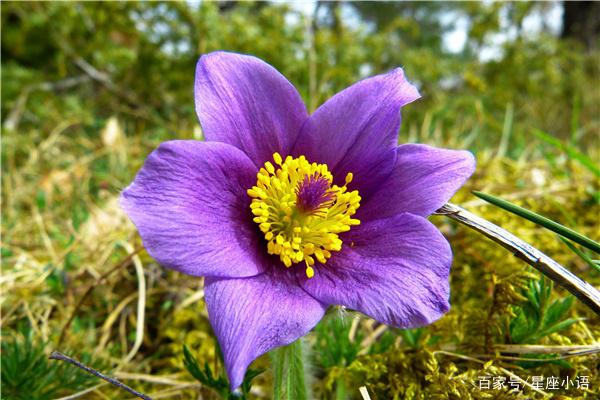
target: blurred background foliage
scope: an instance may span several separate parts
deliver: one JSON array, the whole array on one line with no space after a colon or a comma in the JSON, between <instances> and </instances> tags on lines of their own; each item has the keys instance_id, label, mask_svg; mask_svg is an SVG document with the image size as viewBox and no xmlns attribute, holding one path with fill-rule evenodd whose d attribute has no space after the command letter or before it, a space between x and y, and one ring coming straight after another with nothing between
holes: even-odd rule
<instances>
[{"instance_id":1,"label":"blurred background foliage","mask_svg":"<svg viewBox=\"0 0 600 400\"><path fill-rule=\"evenodd\" d=\"M123 398L112 387L74 375L61 386L26 385L16 371L26 371L31 381L62 374L51 362L43 362L45 352L59 346L155 395L173 399L217 396L207 385L191 383L183 364L182 344L187 344L202 366L207 362L219 377L218 356L202 302L201 282L161 268L144 252L125 259L141 241L115 201L119 191L129 183L147 155L163 140L203 138L194 112L193 81L198 55L219 49L254 54L276 67L298 88L311 111L332 95L361 78L402 66L424 97L404 109L399 141L469 149L477 155L479 167L469 185L453 199L522 236L597 286L600 277L551 234L475 200L467 190L476 189L498 194L557 220L593 238L598 239L598 177L572 154L583 154L598 164L600 121L599 57L600 3L514 2L195 2L1 2L2 160L2 398L52 398L94 387L83 398ZM559 289L544 290L544 307L558 310L551 325L540 325L539 297L541 276L480 237L439 218L434 218L450 239L457 255L452 273L452 311L439 322L422 330L396 332L353 314L346 325L327 320L309 337L314 353L314 386L318 397L358 397L356 382L367 385L373 398L488 398L494 396L544 397L528 388L511 395L476 390L471 383L484 373L526 376L535 374L588 375L595 379L588 390L561 391L565 395L593 398L599 387L596 356L573 358L570 363L540 362L532 366L497 357L496 345L539 344L561 346L597 344L599 319ZM270 397L269 372L256 377L250 396ZM488 355L469 359L447 356L451 352ZM260 359L255 365L268 368L268 360ZM94 289L77 305L90 285Z\"/></svg>"}]
</instances>

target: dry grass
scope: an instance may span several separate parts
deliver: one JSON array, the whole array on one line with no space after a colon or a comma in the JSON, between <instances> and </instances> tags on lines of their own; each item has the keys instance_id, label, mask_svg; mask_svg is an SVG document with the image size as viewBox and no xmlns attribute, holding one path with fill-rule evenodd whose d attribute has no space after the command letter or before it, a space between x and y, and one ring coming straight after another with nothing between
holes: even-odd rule
<instances>
[{"instance_id":1,"label":"dry grass","mask_svg":"<svg viewBox=\"0 0 600 400\"><path fill-rule=\"evenodd\" d=\"M41 140L36 132L8 132L2 145L15 151L5 152L2 186L2 275L0 279L3 339L22 329L31 331L36 341L47 344L45 348L90 355L114 375L154 398L196 399L199 391L210 399L210 391L200 388L182 367L181 345L187 343L202 361L214 365L216 353L203 302L202 281L163 269L140 248L141 242L134 228L118 205L118 193L130 180L153 144L143 144L139 134L125 133L114 118L95 136L80 134L77 120L65 120ZM564 374L565 370L549 363L529 371L515 362L527 360L531 354L549 353L571 362L571 374L589 374L593 380L587 392L566 391L564 395L592 398L600 391L597 369L600 320L581 304L575 304L568 316L584 318L566 330L546 337L536 344L509 344L502 328L511 311L523 298L519 291L519 281L537 276L524 264L491 242L441 217L433 217L454 246L455 260L452 275L452 312L426 330L419 350L408 349L402 336L394 332L393 344L384 357L369 355L369 350L389 329L363 317L354 319L350 328L351 341L360 336L359 362L344 369L321 370L315 365L317 393L329 396L333 376L348 376L354 398L359 396L358 387L366 384L373 399L381 392L419 398L430 395L441 385L472 398L485 398L486 393L473 388L468 382L485 371L522 377L543 373ZM599 238L598 204L591 200L591 191L598 191L598 180L584 168L560 155L551 162L536 151L540 143L532 143L519 161L498 156L495 150L479 152L477 173L453 200L504 227L545 252L597 287L600 277L549 232L497 210L468 194L474 189L495 194L556 219L595 239ZM74 394L66 390L62 399L99 399L126 398L111 386L101 383ZM434 354L435 372L429 371L413 382L399 376L404 366L417 365L430 354ZM269 398L271 373L260 376L252 391L257 398ZM430 136L428 143L462 148L468 138L443 143ZM544 390L532 389L521 396L546 397ZM567 295L561 290L554 290L555 298ZM256 363L268 367L266 357ZM492 341L493 349L487 349L485 341ZM387 372L375 373L383 367Z\"/></svg>"}]
</instances>

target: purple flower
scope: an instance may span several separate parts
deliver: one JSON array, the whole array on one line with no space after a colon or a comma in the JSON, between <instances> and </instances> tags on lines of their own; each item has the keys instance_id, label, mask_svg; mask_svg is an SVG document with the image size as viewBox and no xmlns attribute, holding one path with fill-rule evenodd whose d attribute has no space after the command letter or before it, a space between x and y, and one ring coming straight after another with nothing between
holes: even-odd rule
<instances>
[{"instance_id":1,"label":"purple flower","mask_svg":"<svg viewBox=\"0 0 600 400\"><path fill-rule=\"evenodd\" d=\"M241 385L246 368L254 359L276 347L288 344L309 332L319 321L329 305L342 305L361 312L387 325L403 328L417 327L431 323L449 310L449 270L453 254L447 241L426 218L445 203L473 172L475 163L471 153L413 144L397 145L401 106L420 98L416 88L407 81L401 68L359 82L334 96L309 116L298 92L276 69L254 57L217 51L201 57L197 65L195 85L196 108L207 142L184 140L164 142L150 155L132 183L123 193L120 202L138 229L148 252L162 265L190 275L205 277L205 295L210 321L221 346L232 389Z\"/></svg>"}]
</instances>

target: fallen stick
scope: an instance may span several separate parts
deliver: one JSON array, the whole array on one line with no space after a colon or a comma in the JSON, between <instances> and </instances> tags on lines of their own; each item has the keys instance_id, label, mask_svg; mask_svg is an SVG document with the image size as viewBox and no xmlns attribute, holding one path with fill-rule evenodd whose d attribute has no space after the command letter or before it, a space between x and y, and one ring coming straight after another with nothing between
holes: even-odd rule
<instances>
[{"instance_id":1,"label":"fallen stick","mask_svg":"<svg viewBox=\"0 0 600 400\"><path fill-rule=\"evenodd\" d=\"M76 366L81 369L89 373L110 383L111 384L124 390L135 396L140 398L144 400L152 400L150 397L139 392L126 385L115 379L101 373L92 368L87 366L80 362L62 353L54 351L50 354L49 359L54 360L64 361Z\"/></svg>"},{"instance_id":2,"label":"fallen stick","mask_svg":"<svg viewBox=\"0 0 600 400\"><path fill-rule=\"evenodd\" d=\"M600 291L587 282L576 276L554 260L509 232L490 222L460 207L450 203L446 203L434 214L446 216L484 235L512 252L517 257L526 262L569 291L598 315L600 315Z\"/></svg>"}]
</instances>

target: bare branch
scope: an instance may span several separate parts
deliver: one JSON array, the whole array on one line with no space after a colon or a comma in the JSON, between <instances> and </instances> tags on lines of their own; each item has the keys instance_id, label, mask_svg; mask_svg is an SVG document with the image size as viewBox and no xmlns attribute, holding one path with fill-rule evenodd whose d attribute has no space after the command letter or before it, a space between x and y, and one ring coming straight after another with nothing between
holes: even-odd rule
<instances>
[{"instance_id":1,"label":"bare branch","mask_svg":"<svg viewBox=\"0 0 600 400\"><path fill-rule=\"evenodd\" d=\"M600 292L590 284L576 276L558 263L543 253L520 239L514 235L482 218L477 216L454 204L447 203L438 210L436 214L446 216L481 233L510 251L517 257L523 260L566 289L593 310L596 314L600 316Z\"/></svg>"},{"instance_id":2,"label":"bare branch","mask_svg":"<svg viewBox=\"0 0 600 400\"><path fill-rule=\"evenodd\" d=\"M600 353L600 344L584 345L572 345L568 346L556 345L537 345L515 344L500 344L494 345L494 349L501 353L510 354L558 354L564 358ZM541 360L549 360L547 359L538 359Z\"/></svg>"},{"instance_id":3,"label":"bare branch","mask_svg":"<svg viewBox=\"0 0 600 400\"><path fill-rule=\"evenodd\" d=\"M49 359L63 361L65 361L82 369L91 374L108 382L113 385L122 389L132 394L133 395L145 400L153 400L148 396L143 394L135 390L115 379L101 373L92 368L87 366L76 360L66 355L56 351L54 351L50 354Z\"/></svg>"}]
</instances>

